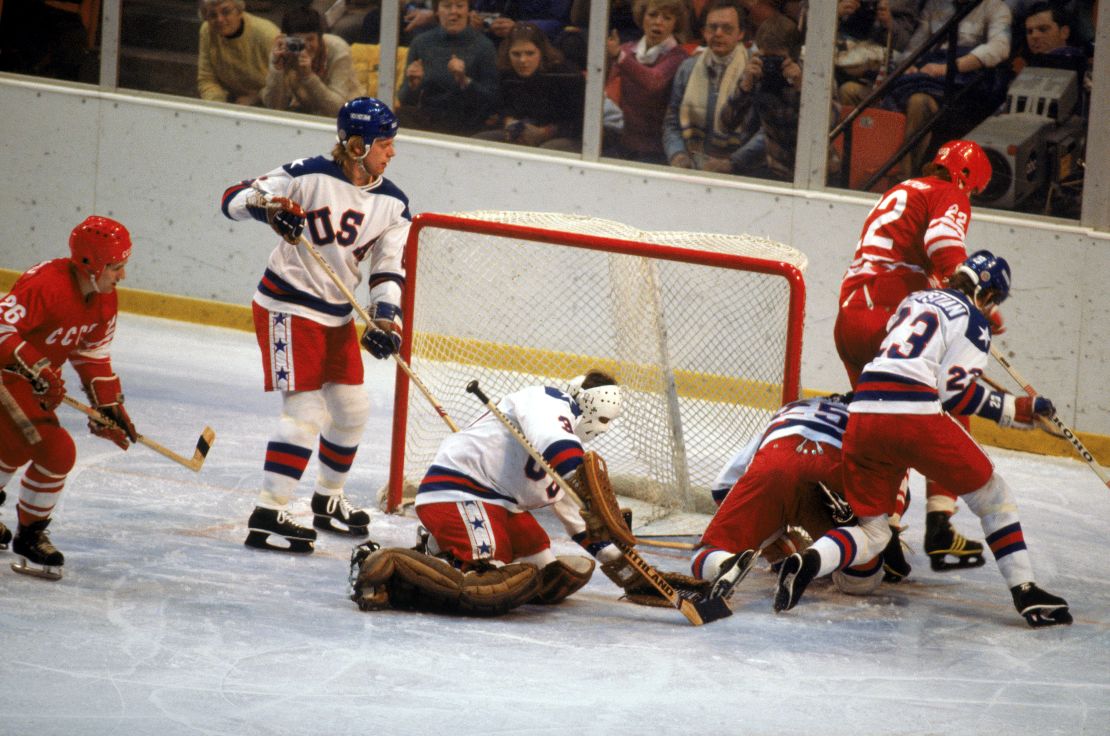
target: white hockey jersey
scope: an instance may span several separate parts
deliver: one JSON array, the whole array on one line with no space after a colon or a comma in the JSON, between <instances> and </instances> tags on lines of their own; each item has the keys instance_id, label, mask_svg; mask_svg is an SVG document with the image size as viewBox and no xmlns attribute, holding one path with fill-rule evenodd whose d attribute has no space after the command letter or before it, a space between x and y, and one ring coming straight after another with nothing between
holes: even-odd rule
<instances>
[{"instance_id":1,"label":"white hockey jersey","mask_svg":"<svg viewBox=\"0 0 1110 736\"><path fill-rule=\"evenodd\" d=\"M1002 411L1004 394L983 389L976 381L986 367L991 341L990 323L966 295L954 289L915 291L903 300L887 325L888 333L876 356L865 368L857 384L854 399L849 408L852 413L936 414L944 410L954 414L977 414L997 421Z\"/></svg>"},{"instance_id":2,"label":"white hockey jersey","mask_svg":"<svg viewBox=\"0 0 1110 736\"><path fill-rule=\"evenodd\" d=\"M535 509L553 504L561 499L564 493L493 414L488 412L468 427L445 437L417 492L415 504L480 500L516 511ZM581 410L566 393L553 387L534 386L506 395L498 404L498 408L515 424L555 471L564 477L582 463L583 447L573 429Z\"/></svg>"},{"instance_id":3,"label":"white hockey jersey","mask_svg":"<svg viewBox=\"0 0 1110 736\"><path fill-rule=\"evenodd\" d=\"M848 405L820 397L792 402L783 406L772 417L763 433L753 438L729 460L710 488L714 498L719 502L745 473L759 449L783 437L795 436L841 448L848 419Z\"/></svg>"},{"instance_id":4,"label":"white hockey jersey","mask_svg":"<svg viewBox=\"0 0 1110 736\"><path fill-rule=\"evenodd\" d=\"M255 189L298 202L306 212L305 234L353 294L362 280L360 264L369 258L369 302L386 302L399 307L405 274L402 259L411 219L406 196L389 180L383 177L364 187L356 187L345 177L340 166L329 158L321 156L290 162L258 178L233 185L223 194L222 211L228 218L239 221L253 217L245 203ZM290 244L279 238L253 300L268 310L294 314L330 326L342 325L352 318L352 307L326 272L302 246Z\"/></svg>"}]
</instances>

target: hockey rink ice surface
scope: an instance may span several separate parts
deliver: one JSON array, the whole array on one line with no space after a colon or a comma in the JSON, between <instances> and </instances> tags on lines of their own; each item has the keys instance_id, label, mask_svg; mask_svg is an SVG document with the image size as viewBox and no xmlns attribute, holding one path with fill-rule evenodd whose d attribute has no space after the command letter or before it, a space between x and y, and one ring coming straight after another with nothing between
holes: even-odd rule
<instances>
[{"instance_id":1,"label":"hockey rink ice surface","mask_svg":"<svg viewBox=\"0 0 1110 736\"><path fill-rule=\"evenodd\" d=\"M139 445L125 453L86 432L84 416L64 406L58 412L78 443L78 459L49 532L66 557L63 580L53 583L12 573L12 551L0 552L0 734L68 735L129 734L637 734L1105 734L1110 732L1110 581L1105 554L1110 494L1081 461L989 450L1017 497L1039 583L1069 601L1076 621L1071 627L1031 630L1016 612L992 558L981 569L934 574L921 550L924 515L919 477L913 481L918 498L907 518L912 577L865 599L845 596L818 580L795 610L777 616L770 608L774 577L761 565L736 590L731 618L695 629L677 611L628 605L599 571L584 589L557 607L524 606L499 619L469 619L393 611L361 613L346 595L350 538L323 533L313 556L254 551L241 544L260 480L263 450L278 413L278 397L263 393L256 344L250 334L122 314L113 354L138 431L189 457L205 423L218 435L199 475ZM375 406L347 491L353 502L370 506L386 478L394 362L367 360L367 384ZM416 519L375 513L370 533L383 546L410 546L416 542ZM578 550L547 511L539 513L560 554ZM687 556L643 550L658 567L688 572ZM315 460L301 485L294 511L306 524ZM967 536L982 539L977 522L965 507L953 521ZM16 488L10 488L0 519L13 528ZM80 398L76 376L67 367L67 386Z\"/></svg>"}]
</instances>

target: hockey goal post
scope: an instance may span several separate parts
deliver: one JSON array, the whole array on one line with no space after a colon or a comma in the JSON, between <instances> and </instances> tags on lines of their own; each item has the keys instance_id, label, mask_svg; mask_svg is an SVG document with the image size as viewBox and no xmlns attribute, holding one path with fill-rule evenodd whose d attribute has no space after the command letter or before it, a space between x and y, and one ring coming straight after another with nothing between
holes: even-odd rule
<instances>
[{"instance_id":1,"label":"hockey goal post","mask_svg":"<svg viewBox=\"0 0 1110 736\"><path fill-rule=\"evenodd\" d=\"M789 246L753 236L681 232L647 232L619 223L586 216L530 212L482 211L450 215L425 213L414 217L407 247L402 356L459 427L467 426L486 411L464 388L475 378L495 403L505 394L537 383L565 389L572 378L593 367L612 373L623 387L623 412L611 431L590 443L606 460L617 493L649 502L654 518L677 510L710 512L713 507L707 490L725 463L783 403L799 397L806 256ZM392 512L413 496L443 437L452 431L419 391L410 391L409 376L397 368L390 469L385 507Z\"/></svg>"}]
</instances>

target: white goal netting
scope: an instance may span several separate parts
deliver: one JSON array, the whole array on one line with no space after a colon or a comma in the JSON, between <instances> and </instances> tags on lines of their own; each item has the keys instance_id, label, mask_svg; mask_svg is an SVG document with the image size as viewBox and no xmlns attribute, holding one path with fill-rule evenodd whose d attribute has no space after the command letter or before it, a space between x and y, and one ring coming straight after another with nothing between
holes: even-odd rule
<instances>
[{"instance_id":1,"label":"white goal netting","mask_svg":"<svg viewBox=\"0 0 1110 736\"><path fill-rule=\"evenodd\" d=\"M789 246L753 236L679 232L646 232L615 222L575 215L522 212L470 212L452 216L418 215L409 244L405 322L411 336L410 366L461 428L480 416L485 409L464 387L475 378L492 400L529 385L543 384L565 389L568 380L594 367L614 374L624 389L624 411L612 430L589 445L605 458L618 493L647 501L659 516L678 509L707 511L712 508L707 489L729 457L759 429L778 406L797 397L804 293L801 276L806 256ZM410 497L449 428L414 385L404 401L399 388L390 486L392 498Z\"/></svg>"}]
</instances>

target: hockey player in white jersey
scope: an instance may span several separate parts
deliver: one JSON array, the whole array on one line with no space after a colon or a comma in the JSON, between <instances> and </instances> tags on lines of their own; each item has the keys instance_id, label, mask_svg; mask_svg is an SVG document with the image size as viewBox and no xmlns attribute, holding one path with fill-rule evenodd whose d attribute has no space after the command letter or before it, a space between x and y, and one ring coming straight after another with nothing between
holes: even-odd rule
<instances>
[{"instance_id":1,"label":"hockey player in white jersey","mask_svg":"<svg viewBox=\"0 0 1110 736\"><path fill-rule=\"evenodd\" d=\"M486 414L469 426L444 438L418 489L414 509L430 534L429 553L444 555L462 571L482 563L530 563L540 570L546 587L558 592L542 602L557 603L586 582L592 569L573 564L575 558L556 558L548 536L530 511L550 505L570 535L603 563L622 563L624 558L616 547L608 543L593 545L587 540L586 525L574 504L491 412ZM509 418L556 472L565 477L574 473L583 462L583 443L609 430L621 410L621 391L610 376L596 370L572 380L568 393L550 386L532 386L504 396L497 407Z\"/></svg>"},{"instance_id":2,"label":"hockey player in white jersey","mask_svg":"<svg viewBox=\"0 0 1110 736\"><path fill-rule=\"evenodd\" d=\"M843 442L845 496L857 515L858 523L834 528L803 553L790 556L780 569L774 604L776 612L794 608L811 579L876 556L891 538L888 521L902 477L909 467L955 491L979 518L989 546L1010 589L1014 605L1031 627L1071 624L1072 620L1066 601L1037 587L1013 495L981 447L949 414L976 414L1004 425L1031 429L1036 416L1052 416L1054 404L1044 397L1015 396L985 389L976 381L986 366L992 336L987 314L1009 295L1011 275L1007 261L981 250L967 259L949 280L949 288L914 292L901 302L877 355L862 371L850 409L851 417Z\"/></svg>"},{"instance_id":3,"label":"hockey player in white jersey","mask_svg":"<svg viewBox=\"0 0 1110 736\"><path fill-rule=\"evenodd\" d=\"M315 528L365 536L370 514L352 507L342 492L370 411L369 398L362 388L363 366L351 306L343 293L301 243L303 233L353 294L362 281L361 263L369 262L369 297L374 324L363 335L360 342L377 359L387 358L399 349L404 272L402 257L411 219L406 196L383 174L394 154L394 139L399 125L392 111L378 99L362 97L347 102L337 114L337 142L330 155L296 160L266 174L228 187L222 198L222 212L232 220L254 219L268 224L280 237L258 286L252 305L257 340L261 349L266 391L281 391L282 415L266 449L262 488L248 523L247 546L311 553L317 532L295 522L287 509L315 448L319 454L319 471L311 504Z\"/></svg>"}]
</instances>

